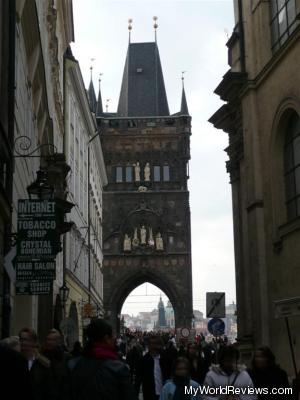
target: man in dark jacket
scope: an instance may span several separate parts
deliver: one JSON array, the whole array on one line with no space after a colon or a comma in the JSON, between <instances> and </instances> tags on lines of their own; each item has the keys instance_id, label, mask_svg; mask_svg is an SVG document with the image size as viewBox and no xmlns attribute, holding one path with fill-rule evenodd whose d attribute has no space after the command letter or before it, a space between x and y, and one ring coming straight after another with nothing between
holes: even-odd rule
<instances>
[{"instance_id":1,"label":"man in dark jacket","mask_svg":"<svg viewBox=\"0 0 300 400\"><path fill-rule=\"evenodd\" d=\"M70 360L68 364L71 373L71 400L88 400L92 399L111 400L137 400L137 397L131 384L129 370L125 363L119 360L114 344L114 339L111 326L101 319L96 319L91 322L86 331L87 339L87 344L82 357Z\"/></svg>"},{"instance_id":2,"label":"man in dark jacket","mask_svg":"<svg viewBox=\"0 0 300 400\"><path fill-rule=\"evenodd\" d=\"M50 360L51 366L51 371L53 379L53 400L65 400L67 397L69 389L68 384L68 372L67 363L70 357L69 353L65 352L63 345L63 340L62 336L59 331L55 329L51 329L47 334L42 353L46 358Z\"/></svg>"},{"instance_id":3,"label":"man in dark jacket","mask_svg":"<svg viewBox=\"0 0 300 400\"><path fill-rule=\"evenodd\" d=\"M170 371L169 365L168 365L170 361L163 355L163 345L161 337L157 336L150 336L148 344L149 351L144 356L138 369L136 388L137 393L139 391L140 385L142 385L143 397L144 400L158 400L160 396L163 386L166 380L170 378L168 371Z\"/></svg>"},{"instance_id":4,"label":"man in dark jacket","mask_svg":"<svg viewBox=\"0 0 300 400\"><path fill-rule=\"evenodd\" d=\"M30 380L29 373L26 360L20 353L2 345L0 345L0 387L1 399L13 399L32 400L32 389L30 384Z\"/></svg>"},{"instance_id":5,"label":"man in dark jacket","mask_svg":"<svg viewBox=\"0 0 300 400\"><path fill-rule=\"evenodd\" d=\"M21 348L21 352L27 361L27 368L29 372L29 381L31 382L34 400L53 400L53 383L50 365L50 361L39 353L37 347L37 334L33 329L29 328L24 328L19 333Z\"/></svg>"}]
</instances>

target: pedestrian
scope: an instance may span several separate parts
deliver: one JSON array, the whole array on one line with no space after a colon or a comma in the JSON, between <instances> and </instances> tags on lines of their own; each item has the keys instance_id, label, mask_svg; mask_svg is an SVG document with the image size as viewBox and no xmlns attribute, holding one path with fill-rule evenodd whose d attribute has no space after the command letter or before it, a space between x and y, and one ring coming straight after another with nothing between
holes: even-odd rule
<instances>
[{"instance_id":1,"label":"pedestrian","mask_svg":"<svg viewBox=\"0 0 300 400\"><path fill-rule=\"evenodd\" d=\"M51 329L47 334L43 349L42 354L50 360L53 379L53 386L54 400L64 400L68 395L69 390L68 383L68 372L67 363L70 357L70 354L66 352L64 348L62 336L59 331L55 329Z\"/></svg>"},{"instance_id":2,"label":"pedestrian","mask_svg":"<svg viewBox=\"0 0 300 400\"><path fill-rule=\"evenodd\" d=\"M137 339L131 339L131 341L129 345L129 349L127 353L126 360L130 370L131 381L133 384L135 388L136 386L136 377L138 373L139 366L140 366L143 355L143 350L142 348L136 340Z\"/></svg>"},{"instance_id":3,"label":"pedestrian","mask_svg":"<svg viewBox=\"0 0 300 400\"><path fill-rule=\"evenodd\" d=\"M238 364L239 356L239 352L236 347L232 345L220 347L218 355L219 364L212 365L209 372L208 372L204 381L204 387L211 390L222 388L223 393L206 394L202 395L204 400L215 400L219 399L234 400L256 400L257 396L254 394L236 394L226 392L230 386L230 388L240 389L242 388L246 389L251 388L254 392L254 385L245 367Z\"/></svg>"},{"instance_id":4,"label":"pedestrian","mask_svg":"<svg viewBox=\"0 0 300 400\"><path fill-rule=\"evenodd\" d=\"M26 359L17 351L13 350L6 345L0 344L0 383L1 399L4 399L5 394L7 399L13 399L32 400L36 398L33 397L32 388L30 381L30 377Z\"/></svg>"},{"instance_id":5,"label":"pedestrian","mask_svg":"<svg viewBox=\"0 0 300 400\"><path fill-rule=\"evenodd\" d=\"M79 341L75 341L73 346L73 350L71 352L71 357L74 358L80 357L82 354L82 349L83 351L81 343Z\"/></svg>"},{"instance_id":6,"label":"pedestrian","mask_svg":"<svg viewBox=\"0 0 300 400\"><path fill-rule=\"evenodd\" d=\"M13 350L19 352L21 351L20 339L19 336L11 336L6 338L5 338L1 340L0 344Z\"/></svg>"},{"instance_id":7,"label":"pedestrian","mask_svg":"<svg viewBox=\"0 0 300 400\"><path fill-rule=\"evenodd\" d=\"M172 368L174 364L174 363L178 356L178 352L176 346L176 342L171 339L168 338L168 342L167 342L165 350L163 352L163 357L165 361L166 371L165 370L166 377L170 377L172 374Z\"/></svg>"},{"instance_id":8,"label":"pedestrian","mask_svg":"<svg viewBox=\"0 0 300 400\"><path fill-rule=\"evenodd\" d=\"M267 389L270 394L273 388L290 388L287 373L276 364L275 356L269 347L265 346L259 348L255 351L254 356L252 362L252 367L248 371L249 375L250 375L254 385L257 388L263 388ZM283 395L269 394L262 394L258 395L258 399L268 399L272 400L281 399L287 399L293 397L287 393Z\"/></svg>"},{"instance_id":9,"label":"pedestrian","mask_svg":"<svg viewBox=\"0 0 300 400\"><path fill-rule=\"evenodd\" d=\"M29 372L29 376L32 388L33 396L33 400L53 400L53 382L51 370L51 364L49 359L42 355L38 350L38 340L36 332L31 328L23 328L19 333L21 348L21 352L27 361L27 367Z\"/></svg>"},{"instance_id":10,"label":"pedestrian","mask_svg":"<svg viewBox=\"0 0 300 400\"><path fill-rule=\"evenodd\" d=\"M190 366L191 379L192 379L200 384L203 384L206 375L209 369L208 361L206 360L201 348L196 342L192 342L188 344L187 349L186 358L188 359Z\"/></svg>"},{"instance_id":11,"label":"pedestrian","mask_svg":"<svg viewBox=\"0 0 300 400\"><path fill-rule=\"evenodd\" d=\"M71 400L89 400L93 399L110 400L138 400L130 380L130 375L128 366L118 359L118 355L115 346L115 341L111 327L107 322L102 319L93 319L86 330L87 343L84 349L83 354L75 363L71 360L68 364L70 369L71 381Z\"/></svg>"},{"instance_id":12,"label":"pedestrian","mask_svg":"<svg viewBox=\"0 0 300 400\"><path fill-rule=\"evenodd\" d=\"M167 373L168 369L168 365L166 365L166 361L162 354L163 347L162 340L160 336L150 336L148 340L148 351L143 357L139 369L138 369L136 390L139 391L140 386L142 386L143 396L143 400L158 400L161 394L162 389L163 385L168 378L170 378Z\"/></svg>"},{"instance_id":13,"label":"pedestrian","mask_svg":"<svg viewBox=\"0 0 300 400\"><path fill-rule=\"evenodd\" d=\"M199 392L199 384L191 379L190 372L190 366L189 362L186 358L180 357L175 360L173 365L172 374L172 379L167 381L164 386L159 400L198 400L201 398ZM191 388L196 390L191 392ZM189 393L186 391L189 390ZM196 395L193 394L196 392Z\"/></svg>"}]
</instances>

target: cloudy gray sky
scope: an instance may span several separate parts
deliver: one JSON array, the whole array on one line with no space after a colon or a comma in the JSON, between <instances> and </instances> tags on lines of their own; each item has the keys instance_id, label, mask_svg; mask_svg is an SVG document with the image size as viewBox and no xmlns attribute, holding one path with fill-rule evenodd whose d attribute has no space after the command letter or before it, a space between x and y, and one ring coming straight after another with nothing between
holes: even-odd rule
<instances>
[{"instance_id":1,"label":"cloudy gray sky","mask_svg":"<svg viewBox=\"0 0 300 400\"><path fill-rule=\"evenodd\" d=\"M231 198L231 190L225 168L226 155L223 150L227 147L228 139L226 134L213 128L206 120L220 107L221 102L213 92L228 68L227 59L226 42L234 25L233 7L232 0L138 0L134 1L122 0L73 0L74 7L75 41L73 48L74 56L79 60L86 85L89 84L91 59L95 59L93 63L93 80L97 92L99 73L103 73L101 86L103 102L110 98L109 111L116 111L128 43L127 18L133 18L132 42L154 41L152 16L158 16L158 42L170 109L172 113L179 111L181 90L181 71L187 71L185 82L189 110L193 120L193 134L191 142L192 158L190 168L190 180L192 228L194 309L205 310L205 292L210 291L226 291L227 304L235 300L235 285ZM149 284L135 290L125 303L122 311L130 314L153 309L158 302L160 291Z\"/></svg>"}]
</instances>

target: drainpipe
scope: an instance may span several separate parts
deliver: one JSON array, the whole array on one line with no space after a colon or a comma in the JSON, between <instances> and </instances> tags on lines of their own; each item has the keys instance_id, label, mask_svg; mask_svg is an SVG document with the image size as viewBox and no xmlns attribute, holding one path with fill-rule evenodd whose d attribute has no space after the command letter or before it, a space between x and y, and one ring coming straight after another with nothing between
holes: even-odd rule
<instances>
[{"instance_id":1,"label":"drainpipe","mask_svg":"<svg viewBox=\"0 0 300 400\"><path fill-rule=\"evenodd\" d=\"M15 35L16 27L16 1L14 0L7 1L9 12L9 20L8 24L9 34L8 61L8 126L8 138L10 146L11 152L11 156L12 160L10 173L13 175L14 165L13 157L14 135L14 115L15 93L15 43L16 39ZM11 178L8 190L9 192L9 198L12 198L12 180Z\"/></svg>"},{"instance_id":2,"label":"drainpipe","mask_svg":"<svg viewBox=\"0 0 300 400\"><path fill-rule=\"evenodd\" d=\"M239 42L240 48L240 55L241 71L242 73L246 72L245 52L245 37L244 30L243 11L243 7L242 0L238 0L238 10L239 26L239 30L240 38Z\"/></svg>"}]
</instances>

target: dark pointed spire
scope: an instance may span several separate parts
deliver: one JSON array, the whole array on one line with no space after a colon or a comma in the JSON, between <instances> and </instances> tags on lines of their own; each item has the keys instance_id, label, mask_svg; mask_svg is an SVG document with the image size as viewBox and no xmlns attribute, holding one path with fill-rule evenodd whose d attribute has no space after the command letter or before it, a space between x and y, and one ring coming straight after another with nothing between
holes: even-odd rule
<instances>
[{"instance_id":1,"label":"dark pointed spire","mask_svg":"<svg viewBox=\"0 0 300 400\"><path fill-rule=\"evenodd\" d=\"M189 114L186 98L185 89L184 87L182 88L182 92L181 107L180 114L185 115L189 115Z\"/></svg>"},{"instance_id":2,"label":"dark pointed spire","mask_svg":"<svg viewBox=\"0 0 300 400\"><path fill-rule=\"evenodd\" d=\"M149 43L130 43L128 49L124 71L118 108L118 116L125 117L134 116L132 117L149 116L169 116L169 109L158 48L155 42Z\"/></svg>"},{"instance_id":3,"label":"dark pointed spire","mask_svg":"<svg viewBox=\"0 0 300 400\"><path fill-rule=\"evenodd\" d=\"M103 108L101 92L101 78L102 74L100 74L99 81L99 85L98 96L96 110L96 116L99 117L103 115Z\"/></svg>"},{"instance_id":4,"label":"dark pointed spire","mask_svg":"<svg viewBox=\"0 0 300 400\"><path fill-rule=\"evenodd\" d=\"M184 83L184 75L185 71L183 71L182 74L182 90L181 107L180 114L183 115L189 115L188 107L186 97Z\"/></svg>"},{"instance_id":5,"label":"dark pointed spire","mask_svg":"<svg viewBox=\"0 0 300 400\"><path fill-rule=\"evenodd\" d=\"M91 75L90 82L88 90L88 98L90 106L91 111L95 113L96 112L97 102L96 96L93 83L92 76L93 67L92 66L90 67ZM93 58L92 60L94 60Z\"/></svg>"}]
</instances>

